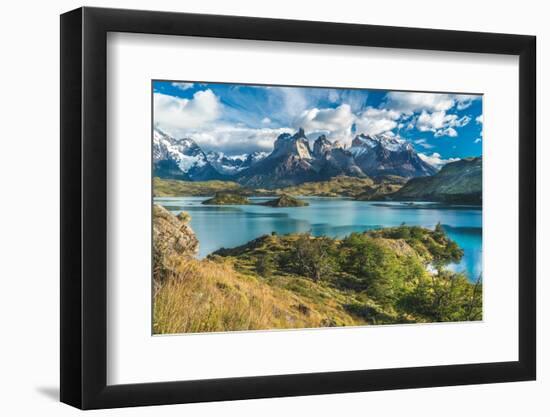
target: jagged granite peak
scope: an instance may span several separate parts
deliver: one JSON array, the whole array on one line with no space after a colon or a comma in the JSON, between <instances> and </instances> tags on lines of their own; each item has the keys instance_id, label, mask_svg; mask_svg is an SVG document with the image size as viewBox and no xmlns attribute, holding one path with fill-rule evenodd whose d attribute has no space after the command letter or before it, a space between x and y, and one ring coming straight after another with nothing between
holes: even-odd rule
<instances>
[{"instance_id":1,"label":"jagged granite peak","mask_svg":"<svg viewBox=\"0 0 550 417\"><path fill-rule=\"evenodd\" d=\"M408 178L433 175L437 172L436 168L421 159L410 143L401 138L391 135L368 135L360 134L353 139L351 148L349 150L354 157L356 163L366 175L374 177L385 175L396 175Z\"/></svg>"},{"instance_id":2,"label":"jagged granite peak","mask_svg":"<svg viewBox=\"0 0 550 417\"><path fill-rule=\"evenodd\" d=\"M325 135L320 135L315 141L313 147L313 155L316 157L321 157L326 153L332 150L333 148L333 144L327 139Z\"/></svg>"},{"instance_id":3,"label":"jagged granite peak","mask_svg":"<svg viewBox=\"0 0 550 417\"><path fill-rule=\"evenodd\" d=\"M357 164L353 155L351 152L341 147L336 147L332 146L331 148L323 153L322 159L321 172L326 179L339 175L353 176L358 177L366 177L366 175L363 171Z\"/></svg>"},{"instance_id":4,"label":"jagged granite peak","mask_svg":"<svg viewBox=\"0 0 550 417\"><path fill-rule=\"evenodd\" d=\"M312 159L311 152L308 139L305 135L303 128L299 128L297 132L293 135L288 133L284 133L278 136L274 143L274 150L267 158L277 158L286 155L294 155L303 159Z\"/></svg>"}]
</instances>

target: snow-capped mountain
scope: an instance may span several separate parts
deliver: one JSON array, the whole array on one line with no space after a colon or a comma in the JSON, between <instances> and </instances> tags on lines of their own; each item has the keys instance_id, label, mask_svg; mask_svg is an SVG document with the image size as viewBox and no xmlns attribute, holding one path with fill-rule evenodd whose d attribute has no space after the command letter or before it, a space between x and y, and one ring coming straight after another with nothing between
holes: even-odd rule
<instances>
[{"instance_id":1,"label":"snow-capped mountain","mask_svg":"<svg viewBox=\"0 0 550 417\"><path fill-rule=\"evenodd\" d=\"M396 175L408 178L432 175L436 173L437 169L420 158L410 143L400 138L389 135L364 135L362 134L355 137L349 150L353 156L357 165L366 175L374 177L384 175Z\"/></svg>"},{"instance_id":2,"label":"snow-capped mountain","mask_svg":"<svg viewBox=\"0 0 550 417\"><path fill-rule=\"evenodd\" d=\"M255 152L248 154L229 156L221 152L210 151L206 155L207 159L218 172L227 175L234 175L248 168L260 160L266 157L269 153L265 152Z\"/></svg>"},{"instance_id":3,"label":"snow-capped mountain","mask_svg":"<svg viewBox=\"0 0 550 417\"><path fill-rule=\"evenodd\" d=\"M154 175L163 178L167 178L199 181L213 179L222 179L225 177L217 171L208 160L205 154L199 146L191 138L185 138L177 139L170 136L158 129L154 129L153 138L153 155Z\"/></svg>"},{"instance_id":4,"label":"snow-capped mountain","mask_svg":"<svg viewBox=\"0 0 550 417\"><path fill-rule=\"evenodd\" d=\"M339 141L331 142L322 134L314 143L313 150L313 154L318 160L321 176L326 177L330 177L338 175L344 175L362 177L366 176L357 165L351 152L345 149Z\"/></svg>"},{"instance_id":5,"label":"snow-capped mountain","mask_svg":"<svg viewBox=\"0 0 550 417\"><path fill-rule=\"evenodd\" d=\"M153 152L155 176L195 181L203 181L217 179L232 179L250 187L277 188L306 182L327 180L335 176L342 175L361 177L376 177L386 175L396 175L407 178L432 175L436 173L437 169L419 157L411 144L403 139L389 135L357 135L353 141L351 148L346 149L338 142L331 142L323 135L316 139L312 147L302 128L293 135L284 132L275 140L273 151L269 154L261 152L232 156L213 151L206 153L190 138L176 139L155 128L153 142Z\"/></svg>"}]
</instances>

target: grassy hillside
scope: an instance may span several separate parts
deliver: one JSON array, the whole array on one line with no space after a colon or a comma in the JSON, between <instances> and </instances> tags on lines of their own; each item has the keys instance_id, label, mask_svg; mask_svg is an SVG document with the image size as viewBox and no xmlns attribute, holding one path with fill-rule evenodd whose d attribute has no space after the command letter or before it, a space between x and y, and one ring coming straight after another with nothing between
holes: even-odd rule
<instances>
[{"instance_id":1,"label":"grassy hillside","mask_svg":"<svg viewBox=\"0 0 550 417\"><path fill-rule=\"evenodd\" d=\"M200 181L196 182L188 181L163 179L156 177L153 180L153 191L155 197L195 196L212 196L216 194L216 192L231 191L235 191L242 192L246 191L241 185L235 182L215 180L209 181Z\"/></svg>"},{"instance_id":2,"label":"grassy hillside","mask_svg":"<svg viewBox=\"0 0 550 417\"><path fill-rule=\"evenodd\" d=\"M447 238L440 226L433 231L417 227L404 226L363 233L354 233L341 240L322 237L317 238L304 234L264 236L237 248L219 250L209 258L215 262L221 257L226 263L229 259L239 273L261 276L268 284L300 294L315 310L327 302L334 303L358 321L365 321L370 324L472 320L481 319L481 286L469 283L464 276L448 272L444 267L447 263L460 260L464 252L455 243ZM426 267L429 263L439 271L437 275L428 274Z\"/></svg>"},{"instance_id":3,"label":"grassy hillside","mask_svg":"<svg viewBox=\"0 0 550 417\"><path fill-rule=\"evenodd\" d=\"M410 201L417 201L421 200L445 202L449 203L482 204L482 160L479 156L478 158L468 158L445 165L438 173L431 177L424 177L411 179L399 190L393 194L388 197L393 200Z\"/></svg>"},{"instance_id":4,"label":"grassy hillside","mask_svg":"<svg viewBox=\"0 0 550 417\"><path fill-rule=\"evenodd\" d=\"M337 196L354 197L366 191L367 187L376 186L375 182L368 178L360 178L341 176L327 181L304 183L300 185L272 190L246 188L235 182L227 181L213 181L197 182L177 180L168 180L155 177L153 183L153 187L154 195L158 197L179 196L211 196L219 192L229 191L232 192L238 192L243 195L275 196L276 195L293 195L339 197Z\"/></svg>"},{"instance_id":5,"label":"grassy hillside","mask_svg":"<svg viewBox=\"0 0 550 417\"><path fill-rule=\"evenodd\" d=\"M386 196L394 193L398 191L404 185L400 184L382 183L384 184L377 184L373 186L369 187L365 187L364 191L356 196L355 195L356 200L367 201L376 201L383 200Z\"/></svg>"},{"instance_id":6,"label":"grassy hillside","mask_svg":"<svg viewBox=\"0 0 550 417\"><path fill-rule=\"evenodd\" d=\"M314 182L308 182L298 185L275 190L276 193L280 194L282 193L297 196L315 196L336 197L340 196L349 197L353 197L365 191L365 188L374 185L374 181L369 178L360 178L344 176L338 176L326 181Z\"/></svg>"},{"instance_id":7,"label":"grassy hillside","mask_svg":"<svg viewBox=\"0 0 550 417\"><path fill-rule=\"evenodd\" d=\"M164 217L154 220L154 224L163 231L158 238L166 237L166 244L157 243L172 250L154 255L154 333L171 333L362 325L370 324L476 320L481 319L481 284L470 284L464 276L446 271L443 266L462 257L462 250L447 237L440 225L434 230L405 226L362 233L354 233L341 240L300 234L263 236L239 247L219 250L204 260L193 259L193 252L182 247L181 242L192 240L190 227L182 227L188 220L188 216L167 219L163 210ZM429 264L436 268L437 274L430 274L425 267ZM170 227L184 235L174 240Z\"/></svg>"},{"instance_id":8,"label":"grassy hillside","mask_svg":"<svg viewBox=\"0 0 550 417\"><path fill-rule=\"evenodd\" d=\"M333 325L349 325L365 323L353 317L339 306L336 300L320 304L316 303L294 291L288 290L281 286L271 285L255 274L236 272L230 261L192 260L183 260L174 268L173 275L163 283L155 296L154 311L154 334L268 329L322 327ZM330 300L333 295L328 291L316 291ZM309 289L308 294L314 294Z\"/></svg>"}]
</instances>

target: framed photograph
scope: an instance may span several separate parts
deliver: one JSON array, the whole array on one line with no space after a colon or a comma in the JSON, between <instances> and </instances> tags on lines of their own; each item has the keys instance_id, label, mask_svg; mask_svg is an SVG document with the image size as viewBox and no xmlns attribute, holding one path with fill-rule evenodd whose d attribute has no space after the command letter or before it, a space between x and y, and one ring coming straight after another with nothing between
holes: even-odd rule
<instances>
[{"instance_id":1,"label":"framed photograph","mask_svg":"<svg viewBox=\"0 0 550 417\"><path fill-rule=\"evenodd\" d=\"M61 15L61 402L87 409L533 380L536 374L535 259L536 248L535 135L535 37L530 36L241 17L94 8L83 8Z\"/></svg>"}]
</instances>

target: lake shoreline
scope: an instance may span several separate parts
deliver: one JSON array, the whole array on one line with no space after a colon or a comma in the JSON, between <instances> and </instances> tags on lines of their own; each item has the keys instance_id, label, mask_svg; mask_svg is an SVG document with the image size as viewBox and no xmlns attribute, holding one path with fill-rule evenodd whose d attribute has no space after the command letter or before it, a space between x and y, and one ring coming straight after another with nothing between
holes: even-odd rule
<instances>
[{"instance_id":1,"label":"lake shoreline","mask_svg":"<svg viewBox=\"0 0 550 417\"><path fill-rule=\"evenodd\" d=\"M456 268L457 272L466 271L473 282L481 272L482 236L481 207L473 205L453 205L436 202L403 202L357 201L350 197L301 196L311 204L306 207L280 207L274 208L258 204L242 205L205 205L201 204L207 196L191 196L189 197L156 197L154 201L164 206L175 214L186 210L191 216L191 225L196 232L200 242L200 251L199 258L203 259L220 248L230 248L244 244L260 236L275 232L282 235L309 232L314 236L326 236L336 238L342 238L354 232L360 232L402 225L420 226L433 229L439 221L451 238L456 241L465 251L464 259ZM269 200L270 196L250 196L253 203Z\"/></svg>"}]
</instances>

